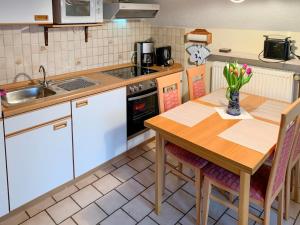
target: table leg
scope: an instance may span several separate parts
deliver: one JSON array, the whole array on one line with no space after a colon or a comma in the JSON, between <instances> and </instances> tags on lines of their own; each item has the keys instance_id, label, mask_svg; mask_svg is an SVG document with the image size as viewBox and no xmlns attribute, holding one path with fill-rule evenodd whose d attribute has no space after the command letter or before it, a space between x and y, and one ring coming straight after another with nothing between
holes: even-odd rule
<instances>
[{"instance_id":1,"label":"table leg","mask_svg":"<svg viewBox=\"0 0 300 225\"><path fill-rule=\"evenodd\" d=\"M240 175L240 184L239 203L239 225L248 225L249 213L249 206L250 188L250 174L243 172L241 172Z\"/></svg>"},{"instance_id":2,"label":"table leg","mask_svg":"<svg viewBox=\"0 0 300 225\"><path fill-rule=\"evenodd\" d=\"M163 147L164 142L163 139L159 133L156 133L156 159L155 182L155 208L156 214L159 214L160 212L162 200L163 193L164 175L165 177L164 170L164 156L165 158L164 149L164 145Z\"/></svg>"}]
</instances>

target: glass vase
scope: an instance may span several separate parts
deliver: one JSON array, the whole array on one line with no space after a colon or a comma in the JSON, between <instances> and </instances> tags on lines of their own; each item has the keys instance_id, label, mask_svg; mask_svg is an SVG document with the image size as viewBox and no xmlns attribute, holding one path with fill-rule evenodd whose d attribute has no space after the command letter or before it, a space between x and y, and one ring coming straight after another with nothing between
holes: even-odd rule
<instances>
[{"instance_id":1,"label":"glass vase","mask_svg":"<svg viewBox=\"0 0 300 225\"><path fill-rule=\"evenodd\" d=\"M227 111L228 114L234 116L239 116L241 114L239 100L239 91L233 91L235 92L230 92L230 98L228 106Z\"/></svg>"}]
</instances>

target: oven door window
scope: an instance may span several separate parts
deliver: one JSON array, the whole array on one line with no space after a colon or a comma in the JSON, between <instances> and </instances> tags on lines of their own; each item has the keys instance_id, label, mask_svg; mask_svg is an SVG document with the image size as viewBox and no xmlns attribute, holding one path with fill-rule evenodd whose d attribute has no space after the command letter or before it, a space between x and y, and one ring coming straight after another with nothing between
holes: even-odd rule
<instances>
[{"instance_id":1,"label":"oven door window","mask_svg":"<svg viewBox=\"0 0 300 225\"><path fill-rule=\"evenodd\" d=\"M154 94L148 93L144 94L140 96L136 96L132 98L128 97L127 123L128 127L127 131L129 136L133 135L145 129L144 125L144 121L158 114L158 101L156 92L156 90Z\"/></svg>"},{"instance_id":2,"label":"oven door window","mask_svg":"<svg viewBox=\"0 0 300 225\"><path fill-rule=\"evenodd\" d=\"M66 14L66 16L79 17L87 16L91 16L91 0L65 0Z\"/></svg>"}]
</instances>

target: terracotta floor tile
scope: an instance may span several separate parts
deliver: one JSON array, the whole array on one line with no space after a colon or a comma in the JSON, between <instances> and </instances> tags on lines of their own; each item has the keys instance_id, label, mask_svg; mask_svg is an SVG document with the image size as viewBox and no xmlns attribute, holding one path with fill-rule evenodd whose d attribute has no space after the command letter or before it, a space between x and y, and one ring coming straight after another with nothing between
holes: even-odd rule
<instances>
[{"instance_id":1,"label":"terracotta floor tile","mask_svg":"<svg viewBox=\"0 0 300 225\"><path fill-rule=\"evenodd\" d=\"M153 163L148 160L142 157L139 157L135 159L128 163L128 165L132 167L139 172L143 171L145 169L151 165Z\"/></svg>"},{"instance_id":2,"label":"terracotta floor tile","mask_svg":"<svg viewBox=\"0 0 300 225\"><path fill-rule=\"evenodd\" d=\"M72 215L80 210L80 207L69 197L56 204L47 209L47 211L50 215L55 221L58 224L65 220Z\"/></svg>"},{"instance_id":3,"label":"terracotta floor tile","mask_svg":"<svg viewBox=\"0 0 300 225\"><path fill-rule=\"evenodd\" d=\"M91 203L95 201L101 197L102 197L102 195L97 189L90 185L84 188L72 195L72 198L83 208L90 204Z\"/></svg>"},{"instance_id":4,"label":"terracotta floor tile","mask_svg":"<svg viewBox=\"0 0 300 225\"><path fill-rule=\"evenodd\" d=\"M79 225L90 225L94 224L95 225L97 224L105 218L108 216L94 203L90 205L77 213L73 216L73 218L76 222Z\"/></svg>"},{"instance_id":5,"label":"terracotta floor tile","mask_svg":"<svg viewBox=\"0 0 300 225\"><path fill-rule=\"evenodd\" d=\"M23 223L20 225L55 225L55 223L53 221L45 211L35 216Z\"/></svg>"},{"instance_id":6,"label":"terracotta floor tile","mask_svg":"<svg viewBox=\"0 0 300 225\"><path fill-rule=\"evenodd\" d=\"M55 204L56 203L53 198L49 197L45 199L31 207L26 210L30 217L32 217L37 214L49 207Z\"/></svg>"},{"instance_id":7,"label":"terracotta floor tile","mask_svg":"<svg viewBox=\"0 0 300 225\"><path fill-rule=\"evenodd\" d=\"M65 188L59 192L53 195L53 197L56 201L60 201L65 198L68 197L77 191L78 191L78 188L76 186L72 185L70 186L69 186Z\"/></svg>"},{"instance_id":8,"label":"terracotta floor tile","mask_svg":"<svg viewBox=\"0 0 300 225\"><path fill-rule=\"evenodd\" d=\"M136 224L136 221L135 221L130 217L123 211L120 208L119 210L115 212L103 221L102 220L101 225L132 225Z\"/></svg>"},{"instance_id":9,"label":"terracotta floor tile","mask_svg":"<svg viewBox=\"0 0 300 225\"><path fill-rule=\"evenodd\" d=\"M132 177L137 174L137 171L133 169L127 165L124 165L122 166L116 170L111 173L112 175L122 182L124 182L128 180Z\"/></svg>"},{"instance_id":10,"label":"terracotta floor tile","mask_svg":"<svg viewBox=\"0 0 300 225\"><path fill-rule=\"evenodd\" d=\"M110 165L106 166L102 168L99 169L95 172L93 173L99 178L101 178L111 172L117 168L113 167L115 166Z\"/></svg>"},{"instance_id":11,"label":"terracotta floor tile","mask_svg":"<svg viewBox=\"0 0 300 225\"><path fill-rule=\"evenodd\" d=\"M98 178L94 175L93 174L89 176L76 183L76 186L80 189L81 189L89 185L90 184L91 184L98 180Z\"/></svg>"},{"instance_id":12,"label":"terracotta floor tile","mask_svg":"<svg viewBox=\"0 0 300 225\"><path fill-rule=\"evenodd\" d=\"M29 219L29 216L25 213L27 212L23 211L14 215L12 215L4 221L0 222L0 225L17 225L23 222L28 219Z\"/></svg>"},{"instance_id":13,"label":"terracotta floor tile","mask_svg":"<svg viewBox=\"0 0 300 225\"><path fill-rule=\"evenodd\" d=\"M96 201L96 204L102 208L107 214L111 214L118 209L128 202L129 201L116 191L114 190L110 192Z\"/></svg>"},{"instance_id":14,"label":"terracotta floor tile","mask_svg":"<svg viewBox=\"0 0 300 225\"><path fill-rule=\"evenodd\" d=\"M133 179L131 179L129 180L118 187L115 189L119 192L125 197L129 200L131 200L132 199L146 189L146 188Z\"/></svg>"},{"instance_id":15,"label":"terracotta floor tile","mask_svg":"<svg viewBox=\"0 0 300 225\"><path fill-rule=\"evenodd\" d=\"M100 179L92 185L95 186L101 193L105 194L109 192L121 184L121 182L117 179L111 175L109 174Z\"/></svg>"},{"instance_id":16,"label":"terracotta floor tile","mask_svg":"<svg viewBox=\"0 0 300 225\"><path fill-rule=\"evenodd\" d=\"M125 211L133 218L137 221L140 221L145 217L152 211L154 207L153 207L152 203L151 203L140 196L138 196L122 207L124 211Z\"/></svg>"}]
</instances>

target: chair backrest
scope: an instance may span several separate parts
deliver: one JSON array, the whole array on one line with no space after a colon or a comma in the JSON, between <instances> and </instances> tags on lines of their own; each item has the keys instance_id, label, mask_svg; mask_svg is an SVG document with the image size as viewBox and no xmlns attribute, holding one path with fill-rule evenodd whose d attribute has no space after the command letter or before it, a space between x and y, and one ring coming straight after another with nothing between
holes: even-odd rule
<instances>
[{"instance_id":1,"label":"chair backrest","mask_svg":"<svg viewBox=\"0 0 300 225\"><path fill-rule=\"evenodd\" d=\"M188 81L189 96L190 100L194 100L195 99L203 96L206 94L205 81L206 66L204 65L198 65L200 66L193 67L186 70Z\"/></svg>"},{"instance_id":2,"label":"chair backrest","mask_svg":"<svg viewBox=\"0 0 300 225\"><path fill-rule=\"evenodd\" d=\"M272 163L272 167L271 171L267 190L266 197L271 199L271 200L275 199L284 184L285 178L286 173L289 161L292 151L293 144L296 139L296 135L298 128L298 122L300 111L300 98L296 101L283 112L281 116L281 120L278 139L274 159Z\"/></svg>"},{"instance_id":3,"label":"chair backrest","mask_svg":"<svg viewBox=\"0 0 300 225\"><path fill-rule=\"evenodd\" d=\"M290 160L289 165L289 170L293 168L300 159L300 117L297 122L298 124L298 128L296 132L295 139L293 146Z\"/></svg>"},{"instance_id":4,"label":"chair backrest","mask_svg":"<svg viewBox=\"0 0 300 225\"><path fill-rule=\"evenodd\" d=\"M176 73L174 74L168 75L163 77L157 78L158 95L159 101L159 107L160 113L162 113L171 109L181 104L182 103L181 96L181 87L180 83L181 81L180 76L181 78L181 73Z\"/></svg>"}]
</instances>

